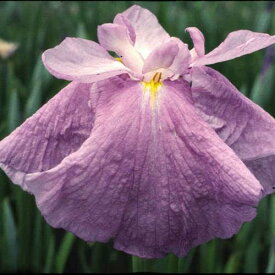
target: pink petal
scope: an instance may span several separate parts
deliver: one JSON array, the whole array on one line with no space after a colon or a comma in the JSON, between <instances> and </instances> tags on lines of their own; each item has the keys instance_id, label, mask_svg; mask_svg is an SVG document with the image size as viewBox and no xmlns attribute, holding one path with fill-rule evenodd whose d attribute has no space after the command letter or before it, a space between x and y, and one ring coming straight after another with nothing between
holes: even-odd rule
<instances>
[{"instance_id":1,"label":"pink petal","mask_svg":"<svg viewBox=\"0 0 275 275\"><path fill-rule=\"evenodd\" d=\"M57 46L51 49L46 50L42 55L42 59L45 66L51 74L58 78L69 80L75 80L84 83L88 83L97 81L121 74L132 72L120 62L111 57L106 50L96 43L85 39L75 38L67 38Z\"/></svg>"},{"instance_id":2,"label":"pink petal","mask_svg":"<svg viewBox=\"0 0 275 275\"><path fill-rule=\"evenodd\" d=\"M160 68L168 68L173 62L175 58L179 51L179 47L175 41L169 41L155 48L148 56L144 62L144 67L143 65L142 73L146 73Z\"/></svg>"},{"instance_id":3,"label":"pink petal","mask_svg":"<svg viewBox=\"0 0 275 275\"><path fill-rule=\"evenodd\" d=\"M197 56L203 56L205 53L205 48L204 43L205 45L205 40L203 35L201 31L198 28L194 27L190 27L185 29L190 35L192 39L195 51L196 51Z\"/></svg>"},{"instance_id":4,"label":"pink petal","mask_svg":"<svg viewBox=\"0 0 275 275\"><path fill-rule=\"evenodd\" d=\"M127 18L133 27L136 35L135 47L143 57L145 59L152 52L154 48L161 45L169 40L170 36L166 32L159 23L155 15L148 10L141 7L137 5L134 5L122 13L123 16Z\"/></svg>"},{"instance_id":5,"label":"pink petal","mask_svg":"<svg viewBox=\"0 0 275 275\"><path fill-rule=\"evenodd\" d=\"M133 27L127 18L125 17L121 14L117 14L115 17L113 22L116 24L118 24L126 27L127 28L127 32L130 38L133 45L134 45L136 40L136 36L135 31Z\"/></svg>"},{"instance_id":6,"label":"pink petal","mask_svg":"<svg viewBox=\"0 0 275 275\"><path fill-rule=\"evenodd\" d=\"M78 149L81 145L88 137L92 128L94 119L94 111L89 107L90 91L91 84L81 84L72 82L62 90L32 116L29 118L19 127L7 137L0 142L0 165L16 184L22 185L23 189L28 189L23 180L27 173L31 173L45 171L54 167L62 161L67 156Z\"/></svg>"},{"instance_id":7,"label":"pink petal","mask_svg":"<svg viewBox=\"0 0 275 275\"><path fill-rule=\"evenodd\" d=\"M179 75L183 75L187 70L189 66L191 57L187 44L184 43L179 39L175 37L172 37L171 40L172 41L176 42L179 48L179 49L178 53L169 69L175 73Z\"/></svg>"},{"instance_id":8,"label":"pink petal","mask_svg":"<svg viewBox=\"0 0 275 275\"><path fill-rule=\"evenodd\" d=\"M60 164L45 172L26 175L25 180L36 197L37 204L48 222L53 226L67 229L86 241L97 241L106 242L112 238L117 249L145 258L159 258L170 252L183 257L191 247L207 241L215 237L228 238L238 231L242 223L255 217L255 207L261 195L261 186L241 161L233 152L199 116L193 106L189 85L185 82L166 82L157 94L155 108L152 108L149 92L143 90L142 84L131 81L125 82L113 79L99 82L93 86L92 95L97 94L95 122L91 135L78 150L62 160Z\"/></svg>"},{"instance_id":9,"label":"pink petal","mask_svg":"<svg viewBox=\"0 0 275 275\"><path fill-rule=\"evenodd\" d=\"M271 36L267 34L254 32L247 30L239 30L230 33L226 38L219 46L212 51L206 55L202 57L197 59L193 64L193 66L199 66L208 64L212 64L225 61L239 57L259 50L269 46L275 43L275 35Z\"/></svg>"},{"instance_id":10,"label":"pink petal","mask_svg":"<svg viewBox=\"0 0 275 275\"><path fill-rule=\"evenodd\" d=\"M229 145L259 180L264 187L265 195L274 192L275 180L275 119L257 105L243 95L222 75L213 69L206 67L200 68L196 67L192 69L192 93L195 104L203 119L208 122L210 126L214 128L221 139Z\"/></svg>"},{"instance_id":11,"label":"pink petal","mask_svg":"<svg viewBox=\"0 0 275 275\"><path fill-rule=\"evenodd\" d=\"M126 66L136 72L142 73L141 72L143 64L143 60L139 53L136 50L132 44L132 41L129 36L127 28L123 25L107 23L102 25L98 26L98 39L102 47L108 50L116 52L120 57L125 65Z\"/></svg>"}]
</instances>

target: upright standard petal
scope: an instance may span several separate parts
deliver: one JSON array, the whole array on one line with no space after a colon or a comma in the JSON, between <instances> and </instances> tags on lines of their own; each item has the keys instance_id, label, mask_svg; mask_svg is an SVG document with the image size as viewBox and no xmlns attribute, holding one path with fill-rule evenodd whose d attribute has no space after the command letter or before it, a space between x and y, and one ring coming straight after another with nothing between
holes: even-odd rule
<instances>
[{"instance_id":1,"label":"upright standard petal","mask_svg":"<svg viewBox=\"0 0 275 275\"><path fill-rule=\"evenodd\" d=\"M75 38L67 38L60 43L61 44L51 49L45 51L42 56L43 63L50 73L54 75L55 77L67 80L75 80L82 83L89 83L97 81L121 74L132 72L120 62L111 57L105 49L96 43L85 39Z\"/></svg>"},{"instance_id":2,"label":"upright standard petal","mask_svg":"<svg viewBox=\"0 0 275 275\"><path fill-rule=\"evenodd\" d=\"M127 18L133 27L135 32L136 38L135 43L135 47L143 57L145 59L152 52L154 48L168 41L170 37L169 35L162 27L159 23L155 15L148 10L141 7L137 5L134 5L122 13L122 15Z\"/></svg>"},{"instance_id":3,"label":"upright standard petal","mask_svg":"<svg viewBox=\"0 0 275 275\"><path fill-rule=\"evenodd\" d=\"M132 70L136 72L141 73L143 64L143 59L136 49L134 47L126 26L123 25L107 23L99 26L98 27L97 35L98 33L98 39L100 43L105 49L116 52L120 57L125 65Z\"/></svg>"},{"instance_id":4,"label":"upright standard petal","mask_svg":"<svg viewBox=\"0 0 275 275\"><path fill-rule=\"evenodd\" d=\"M172 37L171 40L172 41L176 42L179 48L179 49L178 53L173 62L169 68L169 70L173 71L175 74L180 75L184 75L186 72L188 68L190 63L191 57L190 53L188 49L188 45L184 43L179 39L175 37Z\"/></svg>"},{"instance_id":5,"label":"upright standard petal","mask_svg":"<svg viewBox=\"0 0 275 275\"><path fill-rule=\"evenodd\" d=\"M195 60L192 65L195 66L207 65L225 61L239 57L259 50L269 46L275 43L275 35L271 36L267 34L263 33L254 32L247 30L239 30L230 33L226 38L219 46L209 53L202 57Z\"/></svg>"},{"instance_id":6,"label":"upright standard petal","mask_svg":"<svg viewBox=\"0 0 275 275\"><path fill-rule=\"evenodd\" d=\"M203 56L205 53L205 41L204 36L200 30L198 28L194 27L190 27L185 29L190 35L192 39L195 51L197 56Z\"/></svg>"},{"instance_id":7,"label":"upright standard petal","mask_svg":"<svg viewBox=\"0 0 275 275\"><path fill-rule=\"evenodd\" d=\"M130 38L133 45L134 45L136 40L136 36L135 31L132 25L128 19L124 16L121 14L117 14L115 17L113 22L116 24L118 24L126 27L127 28L127 32Z\"/></svg>"},{"instance_id":8,"label":"upright standard petal","mask_svg":"<svg viewBox=\"0 0 275 275\"><path fill-rule=\"evenodd\" d=\"M213 69L206 67L196 67L192 69L192 93L195 104L203 119L213 127L222 140L228 144L260 181L264 187L265 195L274 192L275 180L275 119L257 105L243 95L222 75Z\"/></svg>"},{"instance_id":9,"label":"upright standard petal","mask_svg":"<svg viewBox=\"0 0 275 275\"><path fill-rule=\"evenodd\" d=\"M29 192L29 188L24 183L24 178L26 174L31 173L45 171L54 167L62 161L67 156L78 149L90 134L93 125L94 117L94 112L89 105L90 93L91 84L81 84L72 82L62 90L38 111L7 137L0 142L0 166L16 184L20 185Z\"/></svg>"},{"instance_id":10,"label":"upright standard petal","mask_svg":"<svg viewBox=\"0 0 275 275\"><path fill-rule=\"evenodd\" d=\"M142 73L146 73L160 68L167 68L172 65L173 62L179 51L179 47L175 41L169 41L155 48L148 56L144 62Z\"/></svg>"},{"instance_id":11,"label":"upright standard petal","mask_svg":"<svg viewBox=\"0 0 275 275\"><path fill-rule=\"evenodd\" d=\"M251 220L255 215L255 207L261 195L261 185L234 153L199 116L193 106L189 85L185 82L165 82L159 90L155 102L156 106L152 108L150 98L150 90L144 90L141 83L112 78L93 85L92 93L95 100L96 112L93 130L90 136L77 151L64 158L60 164L45 172L29 174L25 180L36 197L37 204L48 222L53 226L65 228L85 240L105 242L112 238L116 248L137 256L148 258L159 258L170 252L183 257L190 248L215 237L231 237L240 227L243 222Z\"/></svg>"},{"instance_id":12,"label":"upright standard petal","mask_svg":"<svg viewBox=\"0 0 275 275\"><path fill-rule=\"evenodd\" d=\"M191 57L187 45L183 43L180 39L173 37L166 42L162 45L157 47L147 58L144 63L143 69L142 73L148 73L145 76L145 80L152 79L156 72L162 72L163 79L170 78L177 79L179 76L184 74L188 69L190 62Z\"/></svg>"}]
</instances>

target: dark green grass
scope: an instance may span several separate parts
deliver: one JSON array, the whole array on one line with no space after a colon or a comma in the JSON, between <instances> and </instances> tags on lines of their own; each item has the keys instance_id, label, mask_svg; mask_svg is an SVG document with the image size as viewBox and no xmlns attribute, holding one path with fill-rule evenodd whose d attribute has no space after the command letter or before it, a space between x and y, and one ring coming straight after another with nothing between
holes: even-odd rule
<instances>
[{"instance_id":1,"label":"dark green grass","mask_svg":"<svg viewBox=\"0 0 275 275\"><path fill-rule=\"evenodd\" d=\"M230 239L224 240L216 239L191 250L187 257L181 258L170 255L160 260L146 260L131 256L113 249L111 244L88 244L61 229L54 229L47 225L37 209L33 197L11 183L2 171L0 177L0 272L123 272L140 271L165 272L275 272L275 198L270 196L263 200L258 209L258 215L252 222L244 224L239 233ZM67 36L79 37L96 40L96 25L112 21L114 16L136 2L127 1L87 2L74 1L70 2L11 2L1 1L0 6L0 38L19 43L19 49L9 60L0 60L0 138L4 137L31 115L44 103L66 85L66 81L56 79L49 74L41 63L41 52L55 46ZM142 6L149 9L157 15L160 22L169 33L180 38L191 45L191 40L183 30L189 26L196 26L202 30L206 38L206 48L208 52L218 45L231 30L247 29L275 34L275 17L270 2L261 1L255 2L202 2L175 2L137 2ZM266 49L247 56L212 66L227 77L244 93L273 115L275 114L274 65L268 67L266 71L261 73Z\"/></svg>"}]
</instances>

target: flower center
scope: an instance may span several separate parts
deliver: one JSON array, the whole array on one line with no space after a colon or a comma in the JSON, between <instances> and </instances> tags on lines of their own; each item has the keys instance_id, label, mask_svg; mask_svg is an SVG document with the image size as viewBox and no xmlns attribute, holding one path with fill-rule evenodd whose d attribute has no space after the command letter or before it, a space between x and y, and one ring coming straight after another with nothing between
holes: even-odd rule
<instances>
[{"instance_id":1,"label":"flower center","mask_svg":"<svg viewBox=\"0 0 275 275\"><path fill-rule=\"evenodd\" d=\"M161 72L157 72L157 74L156 72L150 82L142 82L144 90L144 94L147 91L151 92L150 93L151 99L151 103L153 107L154 105L155 99L160 87L164 84L161 81L162 74Z\"/></svg>"}]
</instances>

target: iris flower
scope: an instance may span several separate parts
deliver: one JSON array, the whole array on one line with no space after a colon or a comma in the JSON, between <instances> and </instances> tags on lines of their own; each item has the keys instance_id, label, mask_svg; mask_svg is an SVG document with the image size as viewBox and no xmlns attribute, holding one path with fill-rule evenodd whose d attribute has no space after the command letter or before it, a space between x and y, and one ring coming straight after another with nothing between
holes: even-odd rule
<instances>
[{"instance_id":1,"label":"iris flower","mask_svg":"<svg viewBox=\"0 0 275 275\"><path fill-rule=\"evenodd\" d=\"M191 50L179 39L171 36L162 28L153 13L139 6L135 5L115 16L113 23L98 26L98 43L80 38L67 38L56 47L46 50L42 57L44 65L53 76L72 81L32 116L0 143L0 160L2 168L13 182L34 195L38 207L49 224L56 228L64 228L85 241L94 242L106 242L113 239L115 249L146 258L160 258L171 252L182 257L193 247L215 238L229 238L238 231L243 223L252 220L256 214L256 206L264 196L274 191L275 177L275 119L239 92L223 75L206 65L233 59L267 47L275 42L275 36L244 30L232 31L217 48L205 55L203 34L195 27L187 28L195 46ZM107 51L116 52L117 58L113 57Z\"/></svg>"}]
</instances>

